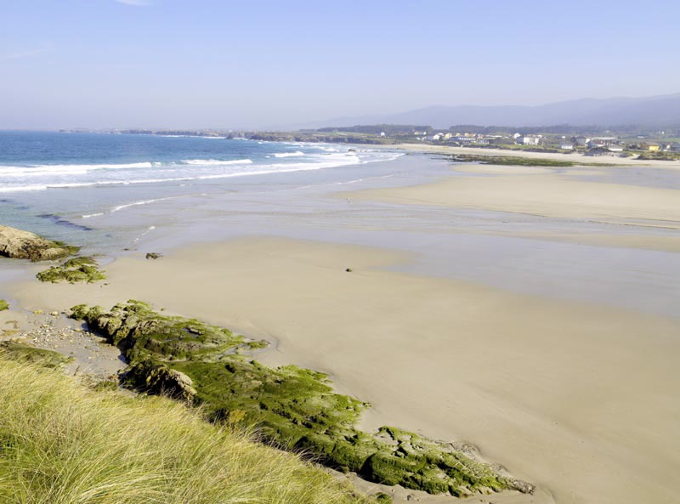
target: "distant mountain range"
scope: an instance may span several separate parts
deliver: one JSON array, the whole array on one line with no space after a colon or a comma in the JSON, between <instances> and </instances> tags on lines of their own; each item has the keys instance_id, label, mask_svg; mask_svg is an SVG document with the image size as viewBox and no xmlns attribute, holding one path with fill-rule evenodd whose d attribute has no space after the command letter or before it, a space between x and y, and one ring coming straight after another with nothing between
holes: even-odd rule
<instances>
[{"instance_id":1,"label":"distant mountain range","mask_svg":"<svg viewBox=\"0 0 680 504\"><path fill-rule=\"evenodd\" d=\"M429 125L435 128L447 128L453 125L504 126L544 126L566 124L574 126L594 126L603 127L633 125L650 128L676 127L680 126L680 93L671 95L637 98L585 99L559 102L535 106L487 106L467 105L451 106L437 105L400 113L357 117L345 117L316 123L309 127L350 126L361 124L410 124Z\"/></svg>"}]
</instances>

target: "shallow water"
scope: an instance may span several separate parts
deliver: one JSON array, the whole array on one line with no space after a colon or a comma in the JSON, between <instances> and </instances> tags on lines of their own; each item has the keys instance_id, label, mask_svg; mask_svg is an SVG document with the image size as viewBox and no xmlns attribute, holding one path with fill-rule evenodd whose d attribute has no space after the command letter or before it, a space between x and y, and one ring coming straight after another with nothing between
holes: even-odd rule
<instances>
[{"instance_id":1,"label":"shallow water","mask_svg":"<svg viewBox=\"0 0 680 504\"><path fill-rule=\"evenodd\" d=\"M449 162L423 155L405 155L359 147L340 146L263 143L217 139L173 138L103 135L92 135L99 150L102 142L131 143L118 158L88 155L74 160L74 146L69 147L71 164L138 163L153 161L198 177L147 183L75 185L67 188L0 192L0 210L3 223L36 231L57 239L84 245L86 252L115 255L167 249L196 242L213 241L248 235L268 235L392 248L413 253L414 261L394 267L405 272L461 279L525 293L606 304L658 314L679 316L680 282L680 254L661 251L586 245L573 242L521 237L525 234L587 234L672 236L676 231L497 212L414 205L406 206L353 199L348 191L381 187L394 187L431 182L455 174ZM624 184L678 187L680 177L675 171L631 168L593 169L572 176ZM0 165L18 164L17 155L3 151L0 134ZM254 165L282 164L280 171L252 174ZM100 177L109 168L95 168L77 177ZM178 164L178 160L215 159L214 164ZM218 164L246 156L254 162L247 165ZM64 153L52 160L65 172ZM225 170L242 170L240 176L223 176ZM131 176L135 181L150 174L134 172ZM311 169L288 169L304 163ZM50 134L62 141L70 135ZM86 141L76 134L76 145ZM159 167L130 169L153 171ZM122 177L119 167L112 176ZM14 184L26 182L19 176ZM216 177L205 178L207 171Z\"/></svg>"}]
</instances>

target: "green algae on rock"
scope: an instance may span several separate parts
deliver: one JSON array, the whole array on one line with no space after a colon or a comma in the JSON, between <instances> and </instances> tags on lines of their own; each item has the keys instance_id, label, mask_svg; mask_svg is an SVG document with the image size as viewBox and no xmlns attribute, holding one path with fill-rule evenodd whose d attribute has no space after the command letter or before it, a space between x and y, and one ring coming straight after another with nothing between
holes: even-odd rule
<instances>
[{"instance_id":1,"label":"green algae on rock","mask_svg":"<svg viewBox=\"0 0 680 504\"><path fill-rule=\"evenodd\" d=\"M334 392L326 374L294 366L268 367L243 354L263 343L251 341L224 328L181 317L161 315L142 302L131 300L114 306L109 312L98 306L79 305L72 308L72 317L86 322L91 329L101 334L120 349L129 362L123 381L132 388L154 394L162 393L201 407L210 420L235 425L254 426L264 442L289 450L298 451L331 468L355 472L369 481L421 490L434 494L441 493L463 496L477 492L489 493L510 489L532 494L533 485L516 480L476 458L473 453L452 444L431 440L417 434L392 427L382 427L375 433L364 432L356 428L361 412L369 405L353 397Z\"/></svg>"},{"instance_id":2,"label":"green algae on rock","mask_svg":"<svg viewBox=\"0 0 680 504\"><path fill-rule=\"evenodd\" d=\"M92 283L105 279L106 275L100 270L96 261L92 257L82 256L69 259L60 265L50 267L49 269L39 272L35 277L42 282L58 283L63 281L71 283L85 282Z\"/></svg>"},{"instance_id":3,"label":"green algae on rock","mask_svg":"<svg viewBox=\"0 0 680 504\"><path fill-rule=\"evenodd\" d=\"M79 251L79 247L70 246L58 241L49 240L31 232L0 225L0 256L21 259L28 259L34 262L60 259L74 254Z\"/></svg>"},{"instance_id":4,"label":"green algae on rock","mask_svg":"<svg viewBox=\"0 0 680 504\"><path fill-rule=\"evenodd\" d=\"M9 303L6 301L2 299L0 299L0 311L4 311L9 309Z\"/></svg>"}]
</instances>

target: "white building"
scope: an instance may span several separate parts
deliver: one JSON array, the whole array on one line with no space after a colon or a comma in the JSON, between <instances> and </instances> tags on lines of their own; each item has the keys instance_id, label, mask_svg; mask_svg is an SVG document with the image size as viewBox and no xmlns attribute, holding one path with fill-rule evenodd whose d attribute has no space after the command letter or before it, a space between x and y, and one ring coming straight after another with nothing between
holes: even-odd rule
<instances>
[{"instance_id":1,"label":"white building","mask_svg":"<svg viewBox=\"0 0 680 504\"><path fill-rule=\"evenodd\" d=\"M538 145L541 143L542 139L542 135L525 135L521 136L516 139L517 143L519 143L525 145Z\"/></svg>"}]
</instances>

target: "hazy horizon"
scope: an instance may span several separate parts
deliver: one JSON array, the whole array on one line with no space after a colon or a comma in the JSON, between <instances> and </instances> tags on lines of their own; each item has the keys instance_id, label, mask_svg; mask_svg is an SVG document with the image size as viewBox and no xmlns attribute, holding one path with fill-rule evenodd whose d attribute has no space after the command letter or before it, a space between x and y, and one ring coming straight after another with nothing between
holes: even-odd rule
<instances>
[{"instance_id":1,"label":"hazy horizon","mask_svg":"<svg viewBox=\"0 0 680 504\"><path fill-rule=\"evenodd\" d=\"M680 16L680 6L652 0L641 10L638 3L605 1L594 6L581 0L548 12L525 0L508 4L499 1L476 5L454 1L431 0L400 5L382 0L361 3L352 0L339 5L298 1L279 2L260 0L245 2L158 0L69 0L57 2L30 1L0 6L0 64L2 68L0 129L119 128L251 128L282 127L342 117L397 113L434 105L533 105L587 98L636 97L677 94L680 71L673 63L680 48L680 37L670 37Z\"/></svg>"}]
</instances>

